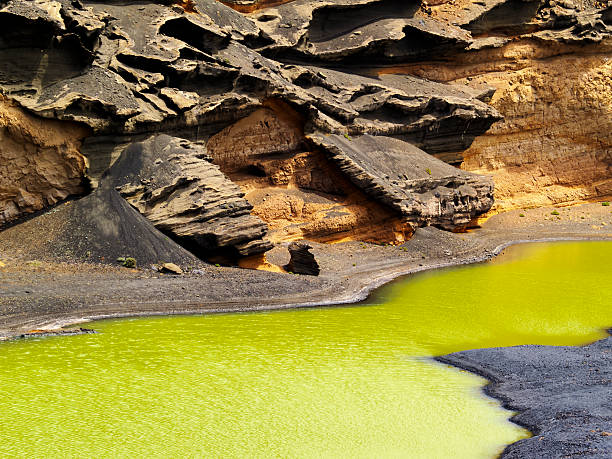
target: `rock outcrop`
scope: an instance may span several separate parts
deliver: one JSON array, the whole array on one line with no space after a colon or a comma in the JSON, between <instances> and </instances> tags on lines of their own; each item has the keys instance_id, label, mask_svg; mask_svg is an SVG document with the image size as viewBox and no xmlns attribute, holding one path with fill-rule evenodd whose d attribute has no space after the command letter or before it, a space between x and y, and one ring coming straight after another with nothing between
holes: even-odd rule
<instances>
[{"instance_id":1,"label":"rock outcrop","mask_svg":"<svg viewBox=\"0 0 612 459\"><path fill-rule=\"evenodd\" d=\"M309 245L304 243L292 242L288 248L290 255L290 261L284 268L289 272L299 274L317 276L320 274L320 268L314 256L310 251L313 248Z\"/></svg>"},{"instance_id":2,"label":"rock outcrop","mask_svg":"<svg viewBox=\"0 0 612 459\"><path fill-rule=\"evenodd\" d=\"M213 255L222 254L230 257L247 256L263 252L271 248L271 244L265 239L267 227L260 219L250 214L251 206L244 198L242 191L221 172L217 166L212 164L203 147L185 140L159 134L143 142L133 144L127 147L102 180L118 190L125 199L160 230L202 258L209 258Z\"/></svg>"},{"instance_id":3,"label":"rock outcrop","mask_svg":"<svg viewBox=\"0 0 612 459\"><path fill-rule=\"evenodd\" d=\"M31 154L0 154L12 161L28 156L29 166L10 165L11 171L24 170L20 185L8 192L0 180L0 213L6 221L46 207L70 195L86 193L83 182L110 192L103 183L124 177L112 185L157 228L200 255L227 250L238 256L258 254L270 247L265 232L273 243L307 238L321 242L354 239L401 243L420 225L434 225L451 230L460 230L492 207L492 183L468 171L494 175L499 209L593 198L611 193L610 172L610 8L595 2L568 2L499 0L415 3L386 0L195 0L124 2L109 0L5 0L0 2L0 91L7 102L71 130L63 147L34 139L31 151L59 151L49 160L63 170L58 172L36 166ZM164 158L157 133L190 141L167 140L178 149L191 145L171 161ZM157 151L145 165L126 159L135 151ZM27 182L42 170L38 188ZM464 172L442 163L462 164Z\"/></svg>"},{"instance_id":4,"label":"rock outcrop","mask_svg":"<svg viewBox=\"0 0 612 459\"><path fill-rule=\"evenodd\" d=\"M612 195L612 108L611 93L612 23L606 2L541 1L527 2L492 2L447 2L431 7L429 17L471 30L472 42L462 53L440 55L433 59L376 69L384 73L407 73L441 82L464 85L477 89L494 88L490 102L504 117L461 154L444 156L464 169L493 176L496 186L496 211L605 198Z\"/></svg>"},{"instance_id":5,"label":"rock outcrop","mask_svg":"<svg viewBox=\"0 0 612 459\"><path fill-rule=\"evenodd\" d=\"M54 205L70 196L82 195L89 187L85 178L86 160L80 153L81 140L88 135L88 130L73 123L42 119L27 113L14 103L0 95L0 227L25 214L35 212Z\"/></svg>"},{"instance_id":6,"label":"rock outcrop","mask_svg":"<svg viewBox=\"0 0 612 459\"><path fill-rule=\"evenodd\" d=\"M336 135L314 135L310 137L318 146L329 154L332 159L354 184L378 201L382 202L395 209L414 227L432 225L451 230L456 230L468 226L475 217L487 211L493 203L493 184L491 179L462 171L440 161L412 145L397 139L365 135L355 139Z\"/></svg>"}]
</instances>

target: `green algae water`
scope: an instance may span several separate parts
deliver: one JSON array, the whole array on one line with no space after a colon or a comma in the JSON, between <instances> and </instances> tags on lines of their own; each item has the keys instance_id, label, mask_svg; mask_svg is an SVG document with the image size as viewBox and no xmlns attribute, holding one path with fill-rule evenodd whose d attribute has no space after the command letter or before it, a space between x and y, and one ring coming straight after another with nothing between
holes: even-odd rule
<instances>
[{"instance_id":1,"label":"green algae water","mask_svg":"<svg viewBox=\"0 0 612 459\"><path fill-rule=\"evenodd\" d=\"M380 289L366 304L348 307L226 315L167 317L104 321L92 324L101 334L8 342L0 345L0 457L354 457L465 458L494 457L505 445L529 434L508 421L510 413L482 394L483 379L432 361L427 357L470 348L527 344L581 344L605 337L604 327L611 325L612 243L582 242L515 246L492 262L410 276Z\"/></svg>"}]
</instances>

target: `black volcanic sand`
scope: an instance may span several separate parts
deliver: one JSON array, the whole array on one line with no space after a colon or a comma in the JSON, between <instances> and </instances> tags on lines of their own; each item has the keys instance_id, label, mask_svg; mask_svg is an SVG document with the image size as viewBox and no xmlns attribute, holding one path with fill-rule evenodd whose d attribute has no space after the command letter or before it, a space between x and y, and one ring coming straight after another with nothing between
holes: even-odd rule
<instances>
[{"instance_id":1,"label":"black volcanic sand","mask_svg":"<svg viewBox=\"0 0 612 459\"><path fill-rule=\"evenodd\" d=\"M502 401L505 408L519 412L512 420L534 432L534 437L521 440L507 447L501 456L505 458L560 458L573 457L612 458L612 337L605 339L584 347L522 346L464 351L437 358L438 360L476 373L492 381L485 389L486 393Z\"/></svg>"},{"instance_id":2,"label":"black volcanic sand","mask_svg":"<svg viewBox=\"0 0 612 459\"><path fill-rule=\"evenodd\" d=\"M480 228L466 233L451 233L434 228L420 228L410 241L398 247L349 242L331 245L311 243L322 273L316 277L219 267L195 261L192 272L181 276L163 275L145 266L138 269L128 269L110 264L95 264L74 258L66 244L56 250L43 243L62 231L62 221L52 221L63 212L49 213L0 232L0 340L18 336L35 329L53 329L98 318L144 315L253 311L266 309L313 306L355 302L365 298L372 289L400 275L451 265L472 263L489 259L509 245L521 242L563 240L612 240L612 209L596 203L558 209L559 216L551 215L552 208L514 211L494 216ZM612 338L584 347L554 347L528 346L468 351L441 357L442 361L479 373L493 382L486 389L491 395L502 400L507 407L520 413L514 420L530 429L536 436L509 446L503 454L508 457L612 457L611 423L612 401ZM289 261L287 247L277 247L267 254L269 261L281 267Z\"/></svg>"}]
</instances>

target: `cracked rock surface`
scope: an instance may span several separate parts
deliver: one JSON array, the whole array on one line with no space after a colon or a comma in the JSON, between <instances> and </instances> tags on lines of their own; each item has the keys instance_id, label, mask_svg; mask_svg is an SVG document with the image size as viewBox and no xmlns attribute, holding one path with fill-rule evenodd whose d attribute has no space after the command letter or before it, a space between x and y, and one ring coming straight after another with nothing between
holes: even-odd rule
<instances>
[{"instance_id":1,"label":"cracked rock surface","mask_svg":"<svg viewBox=\"0 0 612 459\"><path fill-rule=\"evenodd\" d=\"M494 198L490 179L450 167L466 158L463 168L500 177L497 195L504 199L520 188L508 164L520 163L542 173L519 178L549 187L551 199L606 194L609 152L605 134L585 152L591 187L583 193L562 193L566 186L579 186L562 167L547 165L564 159L531 153L512 162L507 159L529 149L527 140L503 136L507 149L493 149L484 134L504 124L524 97L545 94L534 84L501 104L496 98L496 80L458 76L468 68L480 76L518 67L527 53L562 53L568 47L608 49L611 25L609 7L597 2L570 2L497 0L419 3L376 0L217 1L213 0L128 2L109 0L2 0L0 6L0 89L6 100L40 120L83 128L74 145L75 153L61 153L59 178L44 177L37 189L27 183L37 165L32 159L17 178L0 173L0 191L10 179L16 182L11 197L1 201L5 222L48 207L69 196L87 193L87 183L100 188L116 161L126 165L126 152L160 143L160 134L186 141L205 158L190 163L183 154L172 168L146 166L154 185L143 183L137 169L122 186L122 195L156 227L202 256L223 249L242 256L263 252L271 246L264 240L269 229L274 227L276 243L308 237L320 241L380 235L385 221L393 222L384 242L400 243L416 226L435 225L450 230L462 229L491 208ZM198 202L198 192L213 183L223 189ZM575 158L579 149L559 148L560 155ZM23 162L24 152L10 155L12 161ZM15 190L28 190L27 200L20 198ZM167 164L158 154L152 165ZM608 126L601 115L595 126ZM312 164L317 173L305 177ZM605 78L595 88L606 88Z\"/></svg>"}]
</instances>

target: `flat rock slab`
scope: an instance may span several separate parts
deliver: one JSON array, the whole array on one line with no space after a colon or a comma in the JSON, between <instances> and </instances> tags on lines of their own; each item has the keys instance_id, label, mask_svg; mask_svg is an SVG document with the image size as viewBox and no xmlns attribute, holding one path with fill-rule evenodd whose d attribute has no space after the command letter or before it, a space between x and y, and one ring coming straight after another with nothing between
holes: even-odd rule
<instances>
[{"instance_id":1,"label":"flat rock slab","mask_svg":"<svg viewBox=\"0 0 612 459\"><path fill-rule=\"evenodd\" d=\"M612 337L582 347L562 346L522 346L464 351L436 358L438 360L476 373L492 381L485 390L490 395L502 401L505 408L519 412L512 420L532 431L534 436L517 442L507 447L501 456L505 458L559 458L572 457L605 458L612 457Z\"/></svg>"},{"instance_id":2,"label":"flat rock slab","mask_svg":"<svg viewBox=\"0 0 612 459\"><path fill-rule=\"evenodd\" d=\"M451 230L468 225L473 218L489 210L493 202L493 184L490 178L459 170L441 161L410 144L390 137L366 135L354 138L347 136L314 134L309 137L319 147L324 150L338 166L358 187L377 200L384 203L398 211L405 219L416 226L434 225Z\"/></svg>"}]
</instances>

